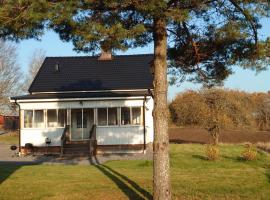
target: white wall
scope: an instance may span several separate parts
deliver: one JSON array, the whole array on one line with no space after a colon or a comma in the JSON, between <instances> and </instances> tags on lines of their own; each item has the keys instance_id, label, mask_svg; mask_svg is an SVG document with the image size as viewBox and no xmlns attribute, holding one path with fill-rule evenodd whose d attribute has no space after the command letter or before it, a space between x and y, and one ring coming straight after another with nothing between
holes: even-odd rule
<instances>
[{"instance_id":1,"label":"white wall","mask_svg":"<svg viewBox=\"0 0 270 200\"><path fill-rule=\"evenodd\" d=\"M50 146L61 146L61 136L63 132L64 128L51 128L47 129L29 128L27 129L21 129L21 146L25 146L26 143L31 143L35 146L46 146L46 145L45 141L46 137L50 138L52 143L51 142Z\"/></svg>"},{"instance_id":2,"label":"white wall","mask_svg":"<svg viewBox=\"0 0 270 200\"><path fill-rule=\"evenodd\" d=\"M62 109L85 108L114 107L133 106L143 106L143 99L139 100L113 100L85 101L81 102L77 101L63 102L41 102L25 103L27 102L20 103L20 107L22 110L33 109ZM143 126L120 126L112 127L97 127L97 141L99 145L106 145L129 144L143 144ZM45 146L45 138L48 137L52 140L51 146L60 146L61 144L60 138L64 128L46 128L42 129L34 128L21 128L21 144L23 147L25 143L31 143L35 146ZM153 119L152 115L153 105L153 98L148 98L145 105L146 107L145 115L146 131L146 143L153 142Z\"/></svg>"}]
</instances>

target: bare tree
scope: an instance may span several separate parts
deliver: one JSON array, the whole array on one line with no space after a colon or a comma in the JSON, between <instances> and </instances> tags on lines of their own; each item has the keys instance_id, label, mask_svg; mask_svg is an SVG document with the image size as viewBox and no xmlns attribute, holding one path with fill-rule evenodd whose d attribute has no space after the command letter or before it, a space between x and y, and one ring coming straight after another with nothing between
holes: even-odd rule
<instances>
[{"instance_id":1,"label":"bare tree","mask_svg":"<svg viewBox=\"0 0 270 200\"><path fill-rule=\"evenodd\" d=\"M11 106L9 102L9 98L10 96L19 95L21 92L20 87L21 89L22 78L22 74L19 66L17 62L17 51L16 46L6 42L0 40L0 113L5 113L11 110Z\"/></svg>"},{"instance_id":2,"label":"bare tree","mask_svg":"<svg viewBox=\"0 0 270 200\"><path fill-rule=\"evenodd\" d=\"M46 54L44 50L40 49L36 49L38 50L35 50L30 59L28 67L28 74L27 74L25 83L24 90L27 91L35 77L39 70L46 56L45 54Z\"/></svg>"}]
</instances>

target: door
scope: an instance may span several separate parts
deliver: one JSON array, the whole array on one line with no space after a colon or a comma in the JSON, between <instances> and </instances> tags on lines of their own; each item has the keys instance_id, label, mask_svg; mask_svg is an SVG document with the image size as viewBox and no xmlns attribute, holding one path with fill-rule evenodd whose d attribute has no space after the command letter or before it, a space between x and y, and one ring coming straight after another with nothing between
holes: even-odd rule
<instances>
[{"instance_id":1,"label":"door","mask_svg":"<svg viewBox=\"0 0 270 200\"><path fill-rule=\"evenodd\" d=\"M71 140L82 140L82 116L83 118L82 113L82 109L72 109L71 112Z\"/></svg>"},{"instance_id":2,"label":"door","mask_svg":"<svg viewBox=\"0 0 270 200\"><path fill-rule=\"evenodd\" d=\"M71 112L71 140L85 140L89 139L91 129L94 123L94 109L88 108L86 109L72 109Z\"/></svg>"},{"instance_id":3,"label":"door","mask_svg":"<svg viewBox=\"0 0 270 200\"><path fill-rule=\"evenodd\" d=\"M83 136L82 136L84 140L85 140L89 139L90 133L91 130L94 123L94 109L83 109Z\"/></svg>"}]
</instances>

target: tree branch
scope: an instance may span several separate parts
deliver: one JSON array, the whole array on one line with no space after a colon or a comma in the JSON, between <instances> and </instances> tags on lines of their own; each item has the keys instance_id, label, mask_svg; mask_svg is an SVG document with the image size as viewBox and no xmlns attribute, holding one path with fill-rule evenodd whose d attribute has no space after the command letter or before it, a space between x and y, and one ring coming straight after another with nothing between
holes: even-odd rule
<instances>
[{"instance_id":1,"label":"tree branch","mask_svg":"<svg viewBox=\"0 0 270 200\"><path fill-rule=\"evenodd\" d=\"M244 16L249 22L253 31L254 35L255 45L257 45L258 39L257 29L256 29L254 20L251 16L246 13L244 9L239 6L235 0L229 0L236 9L241 12Z\"/></svg>"}]
</instances>

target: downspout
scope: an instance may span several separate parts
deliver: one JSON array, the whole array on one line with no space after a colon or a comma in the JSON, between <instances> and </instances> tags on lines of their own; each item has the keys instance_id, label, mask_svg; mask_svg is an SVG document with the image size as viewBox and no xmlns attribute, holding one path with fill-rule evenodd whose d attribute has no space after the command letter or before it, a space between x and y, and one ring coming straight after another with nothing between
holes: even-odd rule
<instances>
[{"instance_id":1,"label":"downspout","mask_svg":"<svg viewBox=\"0 0 270 200\"><path fill-rule=\"evenodd\" d=\"M144 142L143 152L145 153L146 149L146 133L145 118L145 109L146 95L144 96L143 107L143 128Z\"/></svg>"},{"instance_id":2,"label":"downspout","mask_svg":"<svg viewBox=\"0 0 270 200\"><path fill-rule=\"evenodd\" d=\"M17 102L17 99L15 99L15 103L19 108L19 156L21 153L21 110L20 106Z\"/></svg>"}]
</instances>

